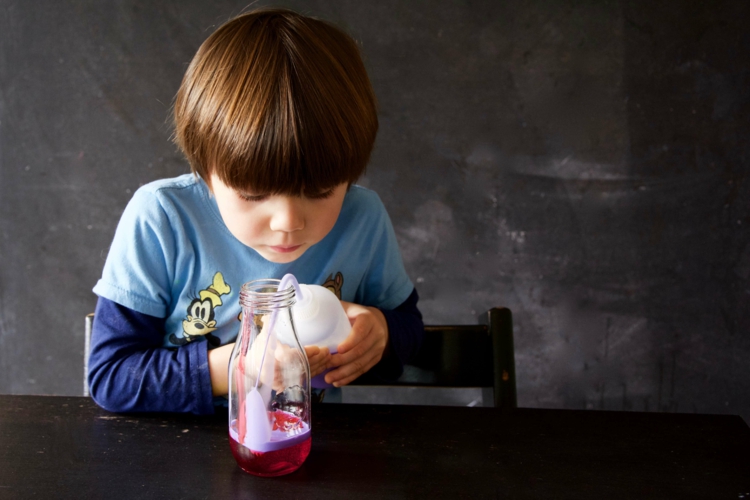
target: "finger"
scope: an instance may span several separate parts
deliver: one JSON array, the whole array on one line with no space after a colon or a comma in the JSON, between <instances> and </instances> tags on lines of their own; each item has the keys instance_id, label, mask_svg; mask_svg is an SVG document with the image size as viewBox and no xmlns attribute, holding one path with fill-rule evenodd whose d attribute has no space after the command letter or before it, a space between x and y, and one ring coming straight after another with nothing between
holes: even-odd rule
<instances>
[{"instance_id":1,"label":"finger","mask_svg":"<svg viewBox=\"0 0 750 500\"><path fill-rule=\"evenodd\" d=\"M332 383L338 380L351 376L358 376L368 370L378 362L382 357L382 353L374 349L364 351L362 355L354 357L346 362L339 365L330 364L333 368L326 377L327 383Z\"/></svg>"},{"instance_id":2,"label":"finger","mask_svg":"<svg viewBox=\"0 0 750 500\"><path fill-rule=\"evenodd\" d=\"M331 355L331 366L341 366L349 363L362 356L369 351L375 349L378 343L378 337L369 333L365 334L359 335L356 338L357 342L344 351L340 351L335 354Z\"/></svg>"},{"instance_id":3,"label":"finger","mask_svg":"<svg viewBox=\"0 0 750 500\"><path fill-rule=\"evenodd\" d=\"M308 346L311 347L308 351L308 347L305 348L307 357L309 361L324 359L328 358L330 355L328 348L320 348L316 346Z\"/></svg>"},{"instance_id":4,"label":"finger","mask_svg":"<svg viewBox=\"0 0 750 500\"><path fill-rule=\"evenodd\" d=\"M328 373L325 378L326 382L338 387L348 384L366 372L376 364L379 360L379 355L375 354L360 358L348 364L342 366Z\"/></svg>"},{"instance_id":5,"label":"finger","mask_svg":"<svg viewBox=\"0 0 750 500\"><path fill-rule=\"evenodd\" d=\"M312 377L313 377L323 372L327 367L330 361L330 354L328 348L319 348L316 346L309 346L305 348L308 355L308 360L310 367ZM316 354L309 355L312 351ZM308 347L312 347L312 349L308 349Z\"/></svg>"},{"instance_id":6,"label":"finger","mask_svg":"<svg viewBox=\"0 0 750 500\"><path fill-rule=\"evenodd\" d=\"M384 351L385 343L378 340L377 336L370 335L368 339L365 339L348 352L340 355L336 354L332 355L330 365L339 368L332 370L325 380L329 383L339 382L339 385L344 385L358 377L380 361Z\"/></svg>"},{"instance_id":7,"label":"finger","mask_svg":"<svg viewBox=\"0 0 750 500\"><path fill-rule=\"evenodd\" d=\"M367 308L361 305L345 301L341 301L341 303L345 313L349 320L350 324L353 325L359 315L367 312Z\"/></svg>"},{"instance_id":8,"label":"finger","mask_svg":"<svg viewBox=\"0 0 750 500\"><path fill-rule=\"evenodd\" d=\"M313 345L303 347L308 358L310 358L318 354L321 350L321 348L317 346Z\"/></svg>"},{"instance_id":9,"label":"finger","mask_svg":"<svg viewBox=\"0 0 750 500\"><path fill-rule=\"evenodd\" d=\"M321 349L316 346L308 346L310 347L305 347L305 349L308 361L311 365L320 363L325 360L328 354Z\"/></svg>"},{"instance_id":10,"label":"finger","mask_svg":"<svg viewBox=\"0 0 750 500\"><path fill-rule=\"evenodd\" d=\"M349 335L337 346L337 353L342 354L346 353L354 348L367 339L372 330L373 325L365 319L365 317L360 316L354 323Z\"/></svg>"},{"instance_id":11,"label":"finger","mask_svg":"<svg viewBox=\"0 0 750 500\"><path fill-rule=\"evenodd\" d=\"M324 362L322 362L310 366L311 373L311 377L315 377L319 375L324 372L328 368L328 364Z\"/></svg>"},{"instance_id":12,"label":"finger","mask_svg":"<svg viewBox=\"0 0 750 500\"><path fill-rule=\"evenodd\" d=\"M352 306L354 306L358 305L351 302L340 300L341 304L345 312L349 310Z\"/></svg>"},{"instance_id":13,"label":"finger","mask_svg":"<svg viewBox=\"0 0 750 500\"><path fill-rule=\"evenodd\" d=\"M330 356L326 356L321 354L319 354L311 358L309 358L309 362L311 370L316 370L319 368L325 368L329 361Z\"/></svg>"},{"instance_id":14,"label":"finger","mask_svg":"<svg viewBox=\"0 0 750 500\"><path fill-rule=\"evenodd\" d=\"M386 319L380 309L355 305L358 309L352 325L352 332L338 347L338 352L345 353L351 349L366 336L374 337L375 341L387 342L388 332Z\"/></svg>"}]
</instances>

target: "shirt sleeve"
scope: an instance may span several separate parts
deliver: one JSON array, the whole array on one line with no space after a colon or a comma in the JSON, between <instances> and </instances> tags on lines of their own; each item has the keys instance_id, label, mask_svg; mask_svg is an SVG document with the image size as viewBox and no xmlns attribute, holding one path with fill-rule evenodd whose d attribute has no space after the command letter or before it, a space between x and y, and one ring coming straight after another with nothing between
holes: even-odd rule
<instances>
[{"instance_id":1,"label":"shirt sleeve","mask_svg":"<svg viewBox=\"0 0 750 500\"><path fill-rule=\"evenodd\" d=\"M177 264L177 245L174 231L180 231L179 225L173 224L164 206L156 194L142 187L134 195L126 207L118 224L104 267L102 276L93 290L99 297L103 297L141 313L158 317L166 317L171 299L171 286L175 281L175 268Z\"/></svg>"},{"instance_id":2,"label":"shirt sleeve","mask_svg":"<svg viewBox=\"0 0 750 500\"><path fill-rule=\"evenodd\" d=\"M424 334L424 327L421 313L417 307L419 297L417 292L414 288L410 295L401 305L391 310L381 309L387 323L389 332L389 344L380 362L374 366L371 370L358 379L358 384L379 383L393 381L399 378L403 372L403 366L408 363L417 353L421 345Z\"/></svg>"},{"instance_id":3,"label":"shirt sleeve","mask_svg":"<svg viewBox=\"0 0 750 500\"><path fill-rule=\"evenodd\" d=\"M117 412L175 412L201 414L212 414L214 410L206 342L194 342L175 349L162 348L164 333L164 319L138 312L107 299L100 297L97 303L92 331L88 378L91 396L97 404L110 411Z\"/></svg>"},{"instance_id":4,"label":"shirt sleeve","mask_svg":"<svg viewBox=\"0 0 750 500\"><path fill-rule=\"evenodd\" d=\"M371 193L367 201L367 216L362 217L361 227L358 235L365 243L369 251L367 269L359 285L354 302L364 305L377 307L386 310L394 310L408 298L414 287L405 270L393 225L383 203L375 193Z\"/></svg>"}]
</instances>

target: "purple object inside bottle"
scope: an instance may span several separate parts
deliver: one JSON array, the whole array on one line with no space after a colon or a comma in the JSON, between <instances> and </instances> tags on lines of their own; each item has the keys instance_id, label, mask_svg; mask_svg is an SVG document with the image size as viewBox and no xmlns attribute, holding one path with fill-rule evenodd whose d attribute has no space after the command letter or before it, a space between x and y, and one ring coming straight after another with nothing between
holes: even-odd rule
<instances>
[{"instance_id":1,"label":"purple object inside bottle","mask_svg":"<svg viewBox=\"0 0 750 500\"><path fill-rule=\"evenodd\" d=\"M321 373L311 379L311 387L318 389L325 389L334 387L333 385L326 382L325 379L325 375L333 369L333 368L325 370ZM330 353L332 355L338 352L334 350L331 350Z\"/></svg>"},{"instance_id":2,"label":"purple object inside bottle","mask_svg":"<svg viewBox=\"0 0 750 500\"><path fill-rule=\"evenodd\" d=\"M267 452L280 450L297 444L307 440L310 436L310 430L308 428L299 434L277 440L273 440L263 443L260 445L253 446L252 451L261 452Z\"/></svg>"}]
</instances>

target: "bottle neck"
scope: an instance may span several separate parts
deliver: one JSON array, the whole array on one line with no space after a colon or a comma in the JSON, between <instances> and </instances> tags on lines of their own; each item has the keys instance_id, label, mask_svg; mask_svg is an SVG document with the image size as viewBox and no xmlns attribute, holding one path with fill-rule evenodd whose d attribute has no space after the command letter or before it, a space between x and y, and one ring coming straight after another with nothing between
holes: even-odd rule
<instances>
[{"instance_id":1,"label":"bottle neck","mask_svg":"<svg viewBox=\"0 0 750 500\"><path fill-rule=\"evenodd\" d=\"M244 311L249 310L256 314L268 314L281 309L289 309L295 302L295 290L293 286L283 290L279 290L280 279L261 279L245 283L240 290L240 304Z\"/></svg>"}]
</instances>

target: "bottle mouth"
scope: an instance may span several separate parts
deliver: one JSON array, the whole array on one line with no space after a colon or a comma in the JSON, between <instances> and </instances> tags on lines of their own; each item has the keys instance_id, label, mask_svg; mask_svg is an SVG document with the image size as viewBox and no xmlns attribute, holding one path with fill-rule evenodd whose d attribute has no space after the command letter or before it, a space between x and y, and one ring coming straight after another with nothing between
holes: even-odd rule
<instances>
[{"instance_id":1,"label":"bottle mouth","mask_svg":"<svg viewBox=\"0 0 750 500\"><path fill-rule=\"evenodd\" d=\"M249 307L259 312L271 312L275 310L292 306L295 302L295 291L293 285L283 291L278 289L281 280L275 279L260 279L248 282L242 285L239 296L240 305L244 307Z\"/></svg>"}]
</instances>

